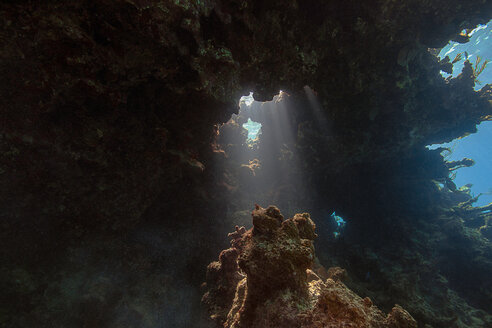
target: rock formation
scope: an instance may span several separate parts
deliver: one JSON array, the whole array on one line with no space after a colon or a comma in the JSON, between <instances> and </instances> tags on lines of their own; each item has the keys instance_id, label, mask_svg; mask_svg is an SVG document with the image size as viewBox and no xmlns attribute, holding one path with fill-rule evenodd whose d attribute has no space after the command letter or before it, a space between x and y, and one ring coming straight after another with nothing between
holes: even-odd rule
<instances>
[{"instance_id":1,"label":"rock formation","mask_svg":"<svg viewBox=\"0 0 492 328\"><path fill-rule=\"evenodd\" d=\"M329 277L325 281L312 271L315 257L314 249L315 225L308 213L297 214L292 218L285 220L276 206L262 208L257 205L252 213L253 227L247 232L243 226L230 235L232 247L220 253L219 260L208 265L207 272L206 292L202 300L219 327L233 328L248 327L254 328L283 327L287 328L300 327L304 328L325 327L395 327L416 328L417 324L410 314L396 304L388 315L384 315L372 302L368 297L362 299L346 287L340 280L343 270L336 268L328 270Z\"/></svg>"},{"instance_id":2,"label":"rock formation","mask_svg":"<svg viewBox=\"0 0 492 328\"><path fill-rule=\"evenodd\" d=\"M334 1L212 0L99 0L47 1L10 0L0 3L0 289L0 327L185 327L201 325L200 287L205 267L224 246L221 242L226 227L248 221L247 210L252 202L273 202L291 214L305 208L319 219L318 257L323 265L349 268L347 285L359 294L367 295L387 313L396 301L413 314L420 324L435 327L482 327L492 324L491 214L476 212L465 204L473 197L453 186L447 166L437 151L426 150L425 144L445 142L476 130L476 124L492 116L490 85L475 93L473 68L468 63L459 78L444 80L439 73L450 61L436 59L435 51L462 32L492 18L492 2L482 0ZM255 149L243 150L242 118L223 126L238 110L239 98L253 90L256 100L269 100L281 90L285 93L277 103L254 103L264 131ZM334 242L323 212L335 209L350 219L343 237ZM282 124L271 115L284 103L288 114ZM290 138L275 136L283 128Z\"/></svg>"}]
</instances>

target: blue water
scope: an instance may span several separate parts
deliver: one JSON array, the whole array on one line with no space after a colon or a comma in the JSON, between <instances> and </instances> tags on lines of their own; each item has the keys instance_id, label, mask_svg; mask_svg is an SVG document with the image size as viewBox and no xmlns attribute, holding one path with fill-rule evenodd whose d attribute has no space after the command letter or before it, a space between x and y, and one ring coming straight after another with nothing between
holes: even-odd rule
<instances>
[{"instance_id":1,"label":"blue water","mask_svg":"<svg viewBox=\"0 0 492 328\"><path fill-rule=\"evenodd\" d=\"M336 215L336 214L334 211L331 215L337 226L336 230L333 233L334 237L337 238L339 237L346 224L346 221L340 216Z\"/></svg>"},{"instance_id":2,"label":"blue water","mask_svg":"<svg viewBox=\"0 0 492 328\"><path fill-rule=\"evenodd\" d=\"M451 148L451 154L445 157L449 161L453 161L460 160L465 157L472 158L475 162L474 166L457 169L454 183L459 187L469 183L473 184L471 190L474 197L480 193L490 193L492 190L492 148L490 142L492 139L492 122L483 122L478 127L478 132L469 136L442 145L440 146ZM492 202L492 194L483 194L479 199L475 206L482 206Z\"/></svg>"},{"instance_id":3,"label":"blue water","mask_svg":"<svg viewBox=\"0 0 492 328\"><path fill-rule=\"evenodd\" d=\"M479 199L475 206L482 206L492 202L492 122L483 122L478 127L478 132L466 137L440 146L451 148L452 152L445 158L449 161L460 160L465 157L471 158L475 161L475 165L471 167L458 169L454 180L455 184L459 187L469 183L473 185L471 189L472 195L476 196L481 193L485 193ZM463 58L454 64L452 77L456 77L461 71L465 58L465 51L468 55L468 59L473 65L478 55L482 58L482 62L485 60L492 60L492 20L487 25L480 25L470 33L471 37L469 43L461 44L452 41L440 51L439 58L449 57L452 62L458 53L463 53ZM492 61L477 78L480 83L476 83L475 89L478 90L488 83L492 83ZM441 72L444 77L450 76L448 74Z\"/></svg>"},{"instance_id":4,"label":"blue water","mask_svg":"<svg viewBox=\"0 0 492 328\"><path fill-rule=\"evenodd\" d=\"M492 60L492 20L487 25L480 25L469 34L470 38L470 41L464 44L451 41L440 52L438 57L443 58L449 56L451 62L458 54L462 54L462 59L453 65L453 72L452 76L455 77L461 73L467 52L468 56L468 60L474 65L478 55L482 58L482 62L485 60ZM475 90L478 90L488 83L492 83L492 63L487 65L483 72L478 76L478 80L475 86ZM441 73L444 77L448 77L450 75L442 71Z\"/></svg>"},{"instance_id":5,"label":"blue water","mask_svg":"<svg viewBox=\"0 0 492 328\"><path fill-rule=\"evenodd\" d=\"M243 124L243 129L244 127L248 131L248 135L247 140L252 140L256 139L260 131L261 127L261 123L255 122L254 122L249 117L247 122ZM248 108L252 104L254 100L252 91L248 96L242 96L240 99L240 103L244 103Z\"/></svg>"},{"instance_id":6,"label":"blue water","mask_svg":"<svg viewBox=\"0 0 492 328\"><path fill-rule=\"evenodd\" d=\"M248 139L251 140L256 139L260 131L261 127L261 123L255 122L248 118L247 124L246 122L245 124L244 122L243 127L248 130Z\"/></svg>"}]
</instances>

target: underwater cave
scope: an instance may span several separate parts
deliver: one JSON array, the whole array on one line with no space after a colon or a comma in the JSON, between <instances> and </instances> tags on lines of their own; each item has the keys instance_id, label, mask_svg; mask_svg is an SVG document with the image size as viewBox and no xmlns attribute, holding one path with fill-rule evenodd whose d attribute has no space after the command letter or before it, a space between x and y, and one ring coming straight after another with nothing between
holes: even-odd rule
<instances>
[{"instance_id":1,"label":"underwater cave","mask_svg":"<svg viewBox=\"0 0 492 328\"><path fill-rule=\"evenodd\" d=\"M268 328L361 327L492 328L492 156L491 145L492 95L492 1L335 1L168 1L156 0L50 1L38 2L14 0L1 3L0 102L0 288L0 327L135 328Z\"/></svg>"}]
</instances>

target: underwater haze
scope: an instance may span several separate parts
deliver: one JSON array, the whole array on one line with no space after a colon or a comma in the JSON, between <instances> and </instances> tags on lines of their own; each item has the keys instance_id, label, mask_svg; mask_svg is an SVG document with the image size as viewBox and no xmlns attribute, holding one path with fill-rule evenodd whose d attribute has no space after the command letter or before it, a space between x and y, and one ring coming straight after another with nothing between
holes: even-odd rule
<instances>
[{"instance_id":1,"label":"underwater haze","mask_svg":"<svg viewBox=\"0 0 492 328\"><path fill-rule=\"evenodd\" d=\"M318 328L322 327L409 328L492 328L492 62L492 0L328 0L273 1L263 0L179 0L37 1L0 1L0 328Z\"/></svg>"}]
</instances>

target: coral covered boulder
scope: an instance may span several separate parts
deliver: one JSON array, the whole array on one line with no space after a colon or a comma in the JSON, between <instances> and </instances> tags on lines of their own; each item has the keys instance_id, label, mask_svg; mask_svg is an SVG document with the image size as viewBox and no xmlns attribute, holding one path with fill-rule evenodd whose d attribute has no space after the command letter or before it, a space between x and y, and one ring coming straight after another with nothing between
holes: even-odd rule
<instances>
[{"instance_id":1,"label":"coral covered boulder","mask_svg":"<svg viewBox=\"0 0 492 328\"><path fill-rule=\"evenodd\" d=\"M236 227L236 231L230 234L232 247L221 252L218 262L211 263L207 269L206 292L203 297L203 302L207 307L211 318L215 320L219 326L230 328L249 327L374 327L417 327L416 321L404 309L396 305L387 316L376 307L368 297L363 299L350 290L338 279L322 279L312 270L315 257L314 251L315 225L307 213L297 214L292 218L285 220L277 207L271 206L265 209L257 205L252 214L253 220L253 228L247 231L244 227ZM345 272L341 268L335 268L328 271Z\"/></svg>"}]
</instances>

